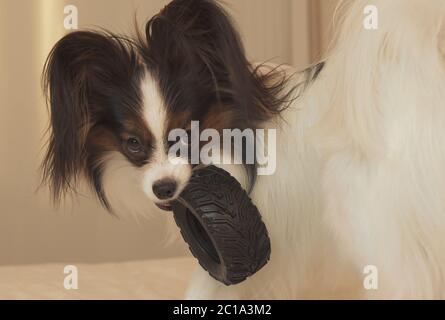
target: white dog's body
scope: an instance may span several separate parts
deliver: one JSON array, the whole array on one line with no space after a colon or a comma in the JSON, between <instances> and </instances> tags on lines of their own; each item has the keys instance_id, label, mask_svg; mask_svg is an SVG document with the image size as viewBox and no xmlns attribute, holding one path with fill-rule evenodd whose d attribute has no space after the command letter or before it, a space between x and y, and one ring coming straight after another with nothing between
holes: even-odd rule
<instances>
[{"instance_id":1,"label":"white dog's body","mask_svg":"<svg viewBox=\"0 0 445 320\"><path fill-rule=\"evenodd\" d=\"M445 2L441 0L373 0L379 14L378 30L365 30L363 10L369 2L358 0L343 4L348 8L335 46L328 56L322 72L307 88L302 87L299 98L282 115L283 121L278 118L264 126L277 128L277 169L275 175L259 177L252 194L270 233L272 248L271 260L262 270L241 284L227 287L214 280L203 270L198 270L187 293L187 298L285 298L445 298L445 60L443 54L443 22L445 15ZM366 290L364 286L366 266L375 266L378 273L378 290ZM236 169L227 169L241 179Z\"/></svg>"}]
</instances>

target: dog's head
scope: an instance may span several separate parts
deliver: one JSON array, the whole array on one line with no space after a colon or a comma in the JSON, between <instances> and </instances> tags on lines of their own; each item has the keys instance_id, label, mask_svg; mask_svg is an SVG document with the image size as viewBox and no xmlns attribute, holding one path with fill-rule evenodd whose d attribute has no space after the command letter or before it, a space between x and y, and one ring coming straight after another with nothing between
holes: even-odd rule
<instances>
[{"instance_id":1,"label":"dog's head","mask_svg":"<svg viewBox=\"0 0 445 320\"><path fill-rule=\"evenodd\" d=\"M179 128L189 135L191 120L199 121L200 129L213 128L219 131L225 128L252 128L280 111L286 98L281 92L285 85L283 78L276 81L277 72L261 74L247 62L240 39L227 14L214 0L174 0L147 23L144 35L131 39L105 33L81 31L68 34L57 43L48 58L44 73L44 82L51 113L50 136L47 154L43 164L44 177L51 187L54 197L57 201L68 191L73 190L79 177L86 177L103 205L111 211L129 210L146 212L149 202L168 210L170 201L176 198L187 183L193 168L188 160L170 155L169 150L172 142L168 138L171 131ZM248 171L254 176L254 167Z\"/></svg>"}]
</instances>

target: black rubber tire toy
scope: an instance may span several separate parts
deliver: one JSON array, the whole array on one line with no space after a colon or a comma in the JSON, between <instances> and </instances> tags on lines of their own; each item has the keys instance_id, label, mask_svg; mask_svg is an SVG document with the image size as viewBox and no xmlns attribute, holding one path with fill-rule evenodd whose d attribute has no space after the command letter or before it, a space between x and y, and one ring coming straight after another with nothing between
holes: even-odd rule
<instances>
[{"instance_id":1,"label":"black rubber tire toy","mask_svg":"<svg viewBox=\"0 0 445 320\"><path fill-rule=\"evenodd\" d=\"M224 170L213 166L208 166L201 169L195 170L186 188L172 205L175 220L185 241L189 246L190 250L200 264L212 277L226 285L231 285L240 283L263 267L269 261L271 250L270 241L266 227L262 221L260 213L238 181Z\"/></svg>"}]
</instances>

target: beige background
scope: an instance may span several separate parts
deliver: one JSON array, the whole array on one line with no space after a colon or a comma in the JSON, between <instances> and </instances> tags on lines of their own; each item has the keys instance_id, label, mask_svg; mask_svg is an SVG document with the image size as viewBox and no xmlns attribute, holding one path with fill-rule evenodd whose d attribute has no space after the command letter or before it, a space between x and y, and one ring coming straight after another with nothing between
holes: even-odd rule
<instances>
[{"instance_id":1,"label":"beige background","mask_svg":"<svg viewBox=\"0 0 445 320\"><path fill-rule=\"evenodd\" d=\"M69 1L47 0L0 0L0 264L10 264L52 262L79 262L114 261L164 257L183 254L185 250L181 243L165 247L163 241L165 216L160 216L157 220L136 222L113 218L100 208L94 200L85 195L73 203L68 203L57 210L51 205L46 188L38 189L40 179L38 169L43 152L44 133L48 120L40 86L40 75L45 58L53 44L67 31L63 29L63 5L74 4L79 10L79 28L103 27L116 32L127 33L133 30L133 16L136 11L139 23L143 23L169 1L157 0L73 0ZM225 2L237 21L250 59L257 61L269 60L293 64L301 68L318 59L328 43L330 19L336 0L229 0Z\"/></svg>"}]
</instances>

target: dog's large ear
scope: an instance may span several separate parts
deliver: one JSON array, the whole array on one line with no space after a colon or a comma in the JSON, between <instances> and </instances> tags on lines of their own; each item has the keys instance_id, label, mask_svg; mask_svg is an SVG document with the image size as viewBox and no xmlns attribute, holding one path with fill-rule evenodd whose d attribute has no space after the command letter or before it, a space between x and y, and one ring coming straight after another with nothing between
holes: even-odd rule
<instances>
[{"instance_id":1,"label":"dog's large ear","mask_svg":"<svg viewBox=\"0 0 445 320\"><path fill-rule=\"evenodd\" d=\"M285 79L274 70L261 74L258 69L252 68L246 58L243 46L240 37L227 13L216 0L174 0L146 24L146 35L148 43L148 60L154 60L150 64L160 69L160 89L167 88L165 94L168 104L188 105L213 104L239 108L235 114L244 118L239 121L252 126L257 122L264 120L282 109L289 94L284 94ZM171 86L180 86L181 90L176 90Z\"/></svg>"},{"instance_id":2,"label":"dog's large ear","mask_svg":"<svg viewBox=\"0 0 445 320\"><path fill-rule=\"evenodd\" d=\"M77 178L84 168L86 157L86 140L91 127L109 113L104 111L120 98L115 96L119 90L130 85L136 69L137 61L134 53L125 41L109 34L84 31L67 34L54 46L46 62L43 74L43 84L50 111L50 134L47 152L42 165L44 182L49 183L54 199L58 200L67 190L71 189Z\"/></svg>"}]
</instances>

